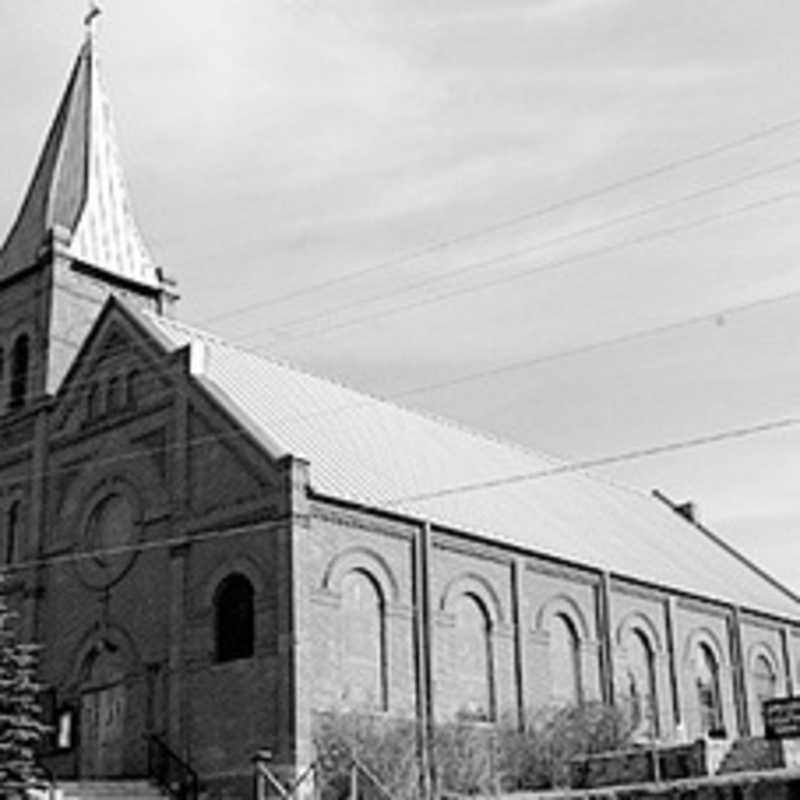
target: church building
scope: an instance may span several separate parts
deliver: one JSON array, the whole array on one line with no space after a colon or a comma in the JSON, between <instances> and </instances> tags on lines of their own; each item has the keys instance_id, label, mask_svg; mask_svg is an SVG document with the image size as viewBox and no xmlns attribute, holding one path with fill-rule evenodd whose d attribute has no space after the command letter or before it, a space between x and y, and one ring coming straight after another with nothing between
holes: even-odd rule
<instances>
[{"instance_id":1,"label":"church building","mask_svg":"<svg viewBox=\"0 0 800 800\"><path fill-rule=\"evenodd\" d=\"M528 450L316 377L176 321L176 286L154 262L134 221L91 31L81 47L22 205L0 252L0 549L7 602L19 610L23 636L43 644L40 679L48 686L48 714L58 727L45 761L60 778L144 776L153 741L195 768L210 796L251 786L253 753L269 748L277 765L301 768L312 760L314 715L334 707L429 721L524 719L535 709L596 699L626 707L643 735L669 743L710 735L732 739L762 732L761 702L793 693L800 680L800 602L794 594L665 498L616 485Z\"/></svg>"}]
</instances>

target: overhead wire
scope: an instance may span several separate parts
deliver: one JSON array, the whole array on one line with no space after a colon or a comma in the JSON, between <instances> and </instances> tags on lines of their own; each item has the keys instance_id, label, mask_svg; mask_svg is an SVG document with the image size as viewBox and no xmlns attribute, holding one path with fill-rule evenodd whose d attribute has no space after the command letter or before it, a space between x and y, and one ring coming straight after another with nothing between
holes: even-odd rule
<instances>
[{"instance_id":1,"label":"overhead wire","mask_svg":"<svg viewBox=\"0 0 800 800\"><path fill-rule=\"evenodd\" d=\"M427 493L383 498L373 501L370 505L383 508L401 507L465 493L536 481L647 458L782 430L800 425L800 417L786 417L674 441L581 460L563 462L554 466L534 471L516 473L492 479L456 485ZM292 514L220 530L216 528L195 533L142 542L137 542L79 551L63 552L4 565L0 569L0 575L33 568L96 559L102 556L110 557L174 547L178 545L226 539L234 536L284 525L292 519ZM398 513L414 513L405 508L399 508Z\"/></svg>"},{"instance_id":2,"label":"overhead wire","mask_svg":"<svg viewBox=\"0 0 800 800\"><path fill-rule=\"evenodd\" d=\"M486 282L459 288L401 305L291 336L277 337L271 346L311 339L328 332L349 327L447 300L543 272L549 272L606 255L612 252L674 235L732 217L796 198L797 193L788 193L767 198L674 226L660 229L606 246L503 275ZM781 170L800 163L800 156L745 175L701 189L678 198L649 206L536 244L468 263L407 287L403 291L414 289L511 260L559 242L618 225L645 215L720 191L748 180ZM228 340L233 344L242 344L249 338L263 332L279 333L283 326L253 332ZM31 377L41 376L47 369L46 363L29 371ZM391 291L365 301L370 302L395 296L399 292ZM266 352L264 346L247 346ZM104 355L114 355L114 349L109 349ZM84 385L90 385L96 381L89 379ZM328 317L328 311L318 316ZM350 305L356 307L360 301Z\"/></svg>"},{"instance_id":3,"label":"overhead wire","mask_svg":"<svg viewBox=\"0 0 800 800\"><path fill-rule=\"evenodd\" d=\"M237 341L244 341L257 335L270 334L279 338L289 329L320 319L325 319L339 313L423 288L511 260L586 236L612 229L626 223L645 218L661 212L785 170L800 164L800 156L743 175L702 188L670 200L658 202L575 230L571 230L529 245L448 269L438 271L434 274L405 285L399 289L383 290L368 296L349 301L327 309L291 318L277 325L248 332L236 336Z\"/></svg>"},{"instance_id":4,"label":"overhead wire","mask_svg":"<svg viewBox=\"0 0 800 800\"><path fill-rule=\"evenodd\" d=\"M356 401L326 408L310 414L286 414L274 420L273 424L296 421L306 421L339 414L378 402L385 402L495 376L501 373L577 356L690 326L731 316L800 297L800 288L757 300L718 308L712 311L657 326L642 329L618 336L544 354L498 367L493 367L442 381L438 381L404 389L380 398L361 393ZM126 452L93 459L93 467L101 467L159 453L167 453L183 447L194 447L208 443L250 437L257 438L257 433L250 430L235 429L224 433L212 433L188 438L185 443L175 442L153 447L135 448ZM27 472L23 477L18 476L0 481L0 488L17 486L21 481L52 477L74 471L75 465L71 463L65 466ZM104 421L99 419L98 426L102 425Z\"/></svg>"},{"instance_id":5,"label":"overhead wire","mask_svg":"<svg viewBox=\"0 0 800 800\"><path fill-rule=\"evenodd\" d=\"M522 472L494 479L461 484L435 491L397 497L381 498L378 502L382 505L391 507L410 503L417 503L470 492L555 477L569 473L611 466L630 461L669 454L688 449L692 449L760 434L782 430L800 425L800 417L786 417L781 419L770 420L755 424L706 434L692 438L639 448L582 460L563 463L549 468L527 472Z\"/></svg>"},{"instance_id":6,"label":"overhead wire","mask_svg":"<svg viewBox=\"0 0 800 800\"><path fill-rule=\"evenodd\" d=\"M749 133L730 141L671 160L618 180L521 213L471 232L430 243L408 253L307 286L285 293L276 297L247 304L198 320L196 324L207 324L255 310L266 308L315 292L334 287L364 276L415 260L447 248L507 229L523 223L646 181L686 166L729 152L800 126L800 116L795 116Z\"/></svg>"},{"instance_id":7,"label":"overhead wire","mask_svg":"<svg viewBox=\"0 0 800 800\"><path fill-rule=\"evenodd\" d=\"M800 199L800 192L788 192L683 223L659 229L608 245L601 246L580 253L500 275L480 283L445 291L390 308L362 315L305 332L276 339L271 345L281 346L382 319L478 292L508 284L540 274L556 271L600 257L699 228L787 201ZM478 264L485 266L500 260L509 260L509 254L505 254L501 259L490 258L473 264L470 268ZM525 254L526 249L522 248L516 252L517 256Z\"/></svg>"}]
</instances>

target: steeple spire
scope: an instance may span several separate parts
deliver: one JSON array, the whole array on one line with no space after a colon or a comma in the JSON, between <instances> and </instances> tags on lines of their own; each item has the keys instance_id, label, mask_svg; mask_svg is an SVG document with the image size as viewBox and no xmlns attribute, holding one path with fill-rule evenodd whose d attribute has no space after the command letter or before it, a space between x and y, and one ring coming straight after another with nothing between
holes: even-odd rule
<instances>
[{"instance_id":1,"label":"steeple spire","mask_svg":"<svg viewBox=\"0 0 800 800\"><path fill-rule=\"evenodd\" d=\"M100 8L92 1L85 19L86 38L77 58L21 209L0 253L0 280L36 264L48 252L55 248L78 264L122 282L158 290L163 288L163 281L141 237L131 211L108 100L99 76L94 29Z\"/></svg>"}]
</instances>

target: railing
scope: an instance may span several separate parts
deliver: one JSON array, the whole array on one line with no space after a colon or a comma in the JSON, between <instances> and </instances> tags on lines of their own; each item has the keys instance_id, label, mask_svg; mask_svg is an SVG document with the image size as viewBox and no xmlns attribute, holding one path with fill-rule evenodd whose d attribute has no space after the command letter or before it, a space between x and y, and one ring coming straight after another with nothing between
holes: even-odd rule
<instances>
[{"instance_id":1,"label":"railing","mask_svg":"<svg viewBox=\"0 0 800 800\"><path fill-rule=\"evenodd\" d=\"M56 796L57 782L55 774L49 767L37 760L37 768L43 776L44 788L48 800L52 800Z\"/></svg>"},{"instance_id":2,"label":"railing","mask_svg":"<svg viewBox=\"0 0 800 800\"><path fill-rule=\"evenodd\" d=\"M305 797L311 797L315 800L320 800L324 795L320 765L317 761L312 762L298 777L288 782L282 781L273 769L271 752L261 750L254 758L257 800L268 800L273 797L282 800L300 800ZM394 800L393 795L369 767L351 753L348 774L347 800Z\"/></svg>"},{"instance_id":3,"label":"railing","mask_svg":"<svg viewBox=\"0 0 800 800\"><path fill-rule=\"evenodd\" d=\"M199 782L197 773L191 766L171 750L163 739L156 735L149 735L147 739L148 745L147 753L148 777L175 800L198 800Z\"/></svg>"},{"instance_id":4,"label":"railing","mask_svg":"<svg viewBox=\"0 0 800 800\"><path fill-rule=\"evenodd\" d=\"M370 768L352 754L352 762L350 770L350 800L356 800L360 797L375 800L393 800L393 796L389 790Z\"/></svg>"}]
</instances>

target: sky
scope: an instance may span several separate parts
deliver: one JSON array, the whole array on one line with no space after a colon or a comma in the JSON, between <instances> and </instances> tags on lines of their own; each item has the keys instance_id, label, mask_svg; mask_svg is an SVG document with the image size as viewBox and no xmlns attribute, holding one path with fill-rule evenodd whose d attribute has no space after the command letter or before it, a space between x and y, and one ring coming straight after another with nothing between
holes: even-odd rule
<instances>
[{"instance_id":1,"label":"sky","mask_svg":"<svg viewBox=\"0 0 800 800\"><path fill-rule=\"evenodd\" d=\"M786 0L239 0L105 1L99 36L104 81L110 94L136 216L155 260L180 283L180 317L316 372L571 461L600 458L800 415L800 101L799 4ZM702 521L794 589L800 592L800 426L624 462L597 472L614 480L697 504ZM83 0L0 0L0 229L10 228L82 38ZM612 346L593 346L633 334L635 338ZM637 336L662 325L669 331Z\"/></svg>"}]
</instances>

